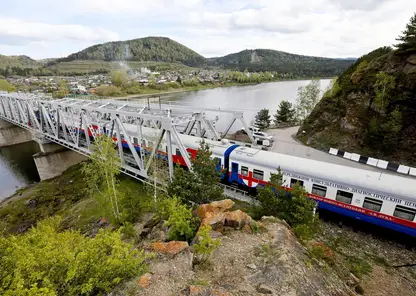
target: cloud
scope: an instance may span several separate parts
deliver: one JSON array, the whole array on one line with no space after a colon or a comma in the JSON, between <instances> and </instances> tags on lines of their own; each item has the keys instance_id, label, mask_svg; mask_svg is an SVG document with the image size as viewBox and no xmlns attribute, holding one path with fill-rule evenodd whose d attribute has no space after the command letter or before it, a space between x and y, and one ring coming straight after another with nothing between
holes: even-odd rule
<instances>
[{"instance_id":1,"label":"cloud","mask_svg":"<svg viewBox=\"0 0 416 296\"><path fill-rule=\"evenodd\" d=\"M393 44L416 8L416 0L236 0L153 0L149 1L131 0L76 0L60 3L60 9L54 11L54 15L49 15L48 9L57 3L56 1L44 0L37 2L21 0L19 5L10 2L4 9L8 14L8 18L0 18L0 49L6 49L8 54L18 51L30 55L37 55L42 45L47 46L47 53L53 56L80 50L95 43L113 40L125 40L148 36L167 36L208 57L222 55L246 49L267 48L307 55L338 57L360 56L378 47Z\"/></svg>"},{"instance_id":2,"label":"cloud","mask_svg":"<svg viewBox=\"0 0 416 296\"><path fill-rule=\"evenodd\" d=\"M0 44L5 45L21 45L33 42L35 41L40 42L64 40L69 41L104 41L117 40L119 37L117 33L106 29L88 27L76 24L56 25L38 22L29 22L22 20L2 17L0 20Z\"/></svg>"}]
</instances>

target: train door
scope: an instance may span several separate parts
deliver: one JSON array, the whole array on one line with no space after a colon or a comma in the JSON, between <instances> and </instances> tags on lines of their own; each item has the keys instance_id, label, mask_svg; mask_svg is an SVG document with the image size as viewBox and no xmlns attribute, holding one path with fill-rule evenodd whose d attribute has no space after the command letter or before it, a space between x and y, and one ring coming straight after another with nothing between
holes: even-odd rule
<instances>
[{"instance_id":1,"label":"train door","mask_svg":"<svg viewBox=\"0 0 416 296\"><path fill-rule=\"evenodd\" d=\"M231 177L229 181L232 183L238 184L238 178L239 164L234 162L232 162L231 175Z\"/></svg>"}]
</instances>

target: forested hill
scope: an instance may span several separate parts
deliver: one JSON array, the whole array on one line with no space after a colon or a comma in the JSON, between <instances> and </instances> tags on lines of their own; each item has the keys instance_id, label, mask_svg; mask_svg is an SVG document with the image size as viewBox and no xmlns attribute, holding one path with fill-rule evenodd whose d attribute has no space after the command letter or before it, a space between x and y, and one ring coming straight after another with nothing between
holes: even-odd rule
<instances>
[{"instance_id":1,"label":"forested hill","mask_svg":"<svg viewBox=\"0 0 416 296\"><path fill-rule=\"evenodd\" d=\"M335 76L339 74L355 61L348 59L333 59L298 55L272 50L262 49L248 50L218 58L206 58L189 48L175 41L165 37L146 37L124 41L110 42L94 45L76 53L72 54L65 58L53 59L46 59L42 61L37 61L25 56L0 56L0 75L8 76L13 75L77 75L91 73L106 73L118 66L112 61L126 61L130 63L131 68L138 68L149 62L158 64L162 67L175 68L184 66L199 68L219 68L242 71L246 69L252 72L276 71L283 74L289 74L288 77L324 77Z\"/></svg>"},{"instance_id":2,"label":"forested hill","mask_svg":"<svg viewBox=\"0 0 416 296\"><path fill-rule=\"evenodd\" d=\"M300 76L307 77L318 76L322 77L327 76L337 76L350 66L355 61L350 59L334 59L328 58L307 56L288 53L280 51L267 49L257 49L253 50L245 50L240 52L227 55L223 57L213 58L209 59L212 65L221 66L225 68L233 69L242 71L247 68L250 71L275 71L289 73L295 73Z\"/></svg>"},{"instance_id":3,"label":"forested hill","mask_svg":"<svg viewBox=\"0 0 416 296\"><path fill-rule=\"evenodd\" d=\"M196 66L194 67L204 66L206 62L205 58L187 47L177 42L165 37L147 37L125 41L109 42L92 46L81 51L70 55L66 58L58 60L57 62L61 61L68 62L68 61L81 60L124 61L143 61L178 62L190 66Z\"/></svg>"},{"instance_id":4,"label":"forested hill","mask_svg":"<svg viewBox=\"0 0 416 296\"><path fill-rule=\"evenodd\" d=\"M23 55L15 56L9 56L1 55L0 53L0 68L4 68L8 67L13 68L13 67L22 68L36 68L41 66L41 64L27 56Z\"/></svg>"},{"instance_id":5,"label":"forested hill","mask_svg":"<svg viewBox=\"0 0 416 296\"><path fill-rule=\"evenodd\" d=\"M347 70L339 76L332 89L326 93L299 130L298 137L311 146L322 148L334 147L348 151L410 165L416 165L416 45L415 48L406 51L398 50L393 51L390 47L380 48L362 57Z\"/></svg>"}]
</instances>

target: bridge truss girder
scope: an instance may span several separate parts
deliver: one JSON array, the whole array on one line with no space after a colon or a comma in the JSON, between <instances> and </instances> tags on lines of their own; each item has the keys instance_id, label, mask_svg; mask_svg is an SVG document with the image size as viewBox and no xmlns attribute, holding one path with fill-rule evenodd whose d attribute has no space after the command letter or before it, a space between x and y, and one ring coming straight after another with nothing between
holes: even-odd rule
<instances>
[{"instance_id":1,"label":"bridge truss girder","mask_svg":"<svg viewBox=\"0 0 416 296\"><path fill-rule=\"evenodd\" d=\"M155 157L160 142L164 139L167 145L168 166L170 179L173 179L174 167L172 153L172 140L174 140L188 168L192 170L192 165L185 147L182 142L176 127L196 120L196 114L188 114L184 116L171 116L171 114L152 114L145 108L131 104L121 104L121 102L95 101L71 99L47 100L43 97L16 93L0 93L0 118L30 131L44 140L54 142L89 157L92 152L92 141L98 136L106 133L111 135L117 142L121 166L120 170L126 174L138 179L144 178L152 180L149 170ZM144 148L137 151L130 137L136 137L143 148L146 138L142 131L144 124L150 122L158 134L149 159L145 161ZM134 125L137 129L136 133L128 132L126 124ZM126 142L128 149L122 148L122 139Z\"/></svg>"}]
</instances>

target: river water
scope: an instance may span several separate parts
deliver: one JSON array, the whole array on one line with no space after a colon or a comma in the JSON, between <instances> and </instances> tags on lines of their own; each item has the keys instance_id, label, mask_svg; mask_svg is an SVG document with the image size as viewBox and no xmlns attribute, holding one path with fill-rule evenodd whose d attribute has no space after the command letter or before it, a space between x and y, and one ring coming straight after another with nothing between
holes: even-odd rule
<instances>
[{"instance_id":1,"label":"river water","mask_svg":"<svg viewBox=\"0 0 416 296\"><path fill-rule=\"evenodd\" d=\"M185 104L190 106L197 107L228 109L232 109L244 111L244 117L248 125L253 120L257 112L263 108L267 108L273 114L282 100L286 100L295 103L297 96L298 87L308 84L309 80L303 81L288 81L265 83L256 85L227 87L160 96L164 103L175 105L177 104L181 105ZM40 150L35 142L31 142L10 147L0 148L0 201L14 193L14 191L29 184L40 181L32 156ZM224 129L231 115L227 115L219 112L211 112L215 115L219 115L220 119L217 123L216 127L220 132ZM321 80L321 88L323 92L330 83L329 79ZM241 123L236 122L233 127L231 132L242 127Z\"/></svg>"}]
</instances>

